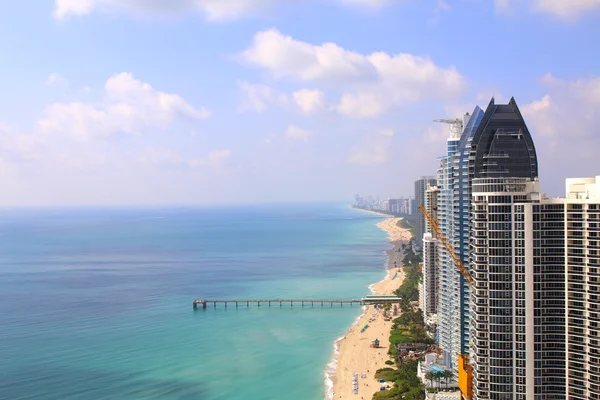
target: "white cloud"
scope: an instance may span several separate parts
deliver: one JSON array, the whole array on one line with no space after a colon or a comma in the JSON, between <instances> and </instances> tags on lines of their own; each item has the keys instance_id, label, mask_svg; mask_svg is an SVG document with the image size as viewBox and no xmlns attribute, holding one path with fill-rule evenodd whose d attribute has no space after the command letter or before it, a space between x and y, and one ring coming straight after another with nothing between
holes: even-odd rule
<instances>
[{"instance_id":1,"label":"white cloud","mask_svg":"<svg viewBox=\"0 0 600 400\"><path fill-rule=\"evenodd\" d=\"M64 77L57 73L50 73L48 77L45 82L45 85L49 86L65 84L67 81Z\"/></svg>"},{"instance_id":2,"label":"white cloud","mask_svg":"<svg viewBox=\"0 0 600 400\"><path fill-rule=\"evenodd\" d=\"M389 128L384 128L386 129L381 129L379 132L380 135L391 137L394 136L394 132L393 129Z\"/></svg>"},{"instance_id":3,"label":"white cloud","mask_svg":"<svg viewBox=\"0 0 600 400\"><path fill-rule=\"evenodd\" d=\"M387 107L386 102L381 96L373 92L361 91L356 93L347 93L342 95L340 103L336 108L340 113L350 117L359 118L365 118L376 117L383 113Z\"/></svg>"},{"instance_id":4,"label":"white cloud","mask_svg":"<svg viewBox=\"0 0 600 400\"><path fill-rule=\"evenodd\" d=\"M395 105L419 101L426 98L441 98L457 96L465 87L465 78L453 67L443 68L436 65L430 59L404 53L392 55L382 52L377 52L366 55L344 49L334 43L326 43L322 45L314 45L285 36L275 29L256 33L250 47L239 55L243 61L266 69L276 78L289 78L294 80L325 83L342 91L351 90L343 94L339 105L335 108L342 114L361 118L378 116Z\"/></svg>"},{"instance_id":5,"label":"white cloud","mask_svg":"<svg viewBox=\"0 0 600 400\"><path fill-rule=\"evenodd\" d=\"M600 10L600 0L534 0L534 9L540 12L546 13L564 19L574 19L589 12Z\"/></svg>"},{"instance_id":6,"label":"white cloud","mask_svg":"<svg viewBox=\"0 0 600 400\"><path fill-rule=\"evenodd\" d=\"M37 160L41 157L44 144L40 137L33 134L26 134L18 131L18 130L8 126L0 124L0 160L4 162L29 162Z\"/></svg>"},{"instance_id":7,"label":"white cloud","mask_svg":"<svg viewBox=\"0 0 600 400\"><path fill-rule=\"evenodd\" d=\"M312 90L308 89L300 89L302 90L295 91L292 95L295 102L303 114L312 114L325 108L325 96L323 92L317 89Z\"/></svg>"},{"instance_id":8,"label":"white cloud","mask_svg":"<svg viewBox=\"0 0 600 400\"><path fill-rule=\"evenodd\" d=\"M245 98L239 108L240 111L252 111L260 113L272 108L285 107L292 106L302 113L308 115L313 114L326 108L326 102L324 93L317 89L301 89L294 92L290 95L279 91L269 86L261 84L252 84L245 82L239 82L238 85L243 93Z\"/></svg>"},{"instance_id":9,"label":"white cloud","mask_svg":"<svg viewBox=\"0 0 600 400\"><path fill-rule=\"evenodd\" d=\"M43 118L38 123L38 127L42 132L72 136L82 140L86 140L95 137L107 137L117 133L140 134L144 128L155 128L164 129L177 119L188 119L195 120L207 118L210 114L205 108L196 109L179 96L159 91L148 84L135 79L130 73L119 73L108 79L105 85L105 100L98 104L77 102L69 103L55 103L46 107Z\"/></svg>"},{"instance_id":10,"label":"white cloud","mask_svg":"<svg viewBox=\"0 0 600 400\"><path fill-rule=\"evenodd\" d=\"M598 174L598 153L600 149L600 115L597 111L600 107L600 77L595 77L570 81L562 80L548 74L541 79L542 84L548 92L540 99L531 102L522 106L521 110L535 141L540 164L542 181L546 177L551 176L556 180L562 178L578 176L590 176ZM577 154L576 162L571 158L565 156Z\"/></svg>"},{"instance_id":11,"label":"white cloud","mask_svg":"<svg viewBox=\"0 0 600 400\"><path fill-rule=\"evenodd\" d=\"M343 49L334 43L328 43L318 46L295 40L288 36L283 36L276 28L265 31L259 32L254 35L252 46L240 54L242 60L269 70L276 78L287 77L307 81L360 79L370 75L375 76L376 71L363 55Z\"/></svg>"},{"instance_id":12,"label":"white cloud","mask_svg":"<svg viewBox=\"0 0 600 400\"><path fill-rule=\"evenodd\" d=\"M273 106L280 106L288 104L288 96L266 85L258 84L252 84L245 82L239 82L238 85L240 89L244 92L246 98L240 107L240 111L244 111L249 110L257 112L263 112Z\"/></svg>"},{"instance_id":13,"label":"white cloud","mask_svg":"<svg viewBox=\"0 0 600 400\"><path fill-rule=\"evenodd\" d=\"M285 132L285 136L291 139L296 140L301 140L307 142L310 137L313 133L311 131L299 128L292 124L290 125L289 125Z\"/></svg>"}]
</instances>

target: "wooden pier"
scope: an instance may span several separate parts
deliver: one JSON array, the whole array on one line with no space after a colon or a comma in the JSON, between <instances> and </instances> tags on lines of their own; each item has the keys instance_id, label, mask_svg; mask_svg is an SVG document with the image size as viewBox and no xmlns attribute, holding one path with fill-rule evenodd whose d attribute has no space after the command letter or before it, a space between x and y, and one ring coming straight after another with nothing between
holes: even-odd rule
<instances>
[{"instance_id":1,"label":"wooden pier","mask_svg":"<svg viewBox=\"0 0 600 400\"><path fill-rule=\"evenodd\" d=\"M221 303L226 309L228 305L239 307L240 305L248 307L252 304L256 304L259 308L262 304L269 307L276 305L282 306L287 305L294 308L294 305L303 307L308 306L314 307L315 305L323 307L327 305L331 307L339 304L342 308L344 304L355 305L367 305L393 303L398 303L402 301L402 298L395 296L369 296L359 299L271 299L198 299L193 301L193 309L201 308L206 309L208 305L212 305L215 309Z\"/></svg>"}]
</instances>

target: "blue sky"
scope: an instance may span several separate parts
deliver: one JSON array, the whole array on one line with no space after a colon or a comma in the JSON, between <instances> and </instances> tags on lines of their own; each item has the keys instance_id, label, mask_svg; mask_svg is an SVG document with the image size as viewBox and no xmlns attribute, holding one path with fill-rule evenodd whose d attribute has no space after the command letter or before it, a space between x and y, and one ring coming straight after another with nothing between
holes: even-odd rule
<instances>
[{"instance_id":1,"label":"blue sky","mask_svg":"<svg viewBox=\"0 0 600 400\"><path fill-rule=\"evenodd\" d=\"M499 102L515 97L532 132L538 152L542 190L553 196L562 195L565 177L600 175L600 61L595 42L600 35L600 0L224 0L25 0L6 3L0 17L0 51L3 69L0 78L0 159L1 205L188 204L299 201L349 201L355 192L388 196L410 195L416 175L434 174L449 130L432 119L460 116L477 105L485 108L493 94Z\"/></svg>"}]
</instances>

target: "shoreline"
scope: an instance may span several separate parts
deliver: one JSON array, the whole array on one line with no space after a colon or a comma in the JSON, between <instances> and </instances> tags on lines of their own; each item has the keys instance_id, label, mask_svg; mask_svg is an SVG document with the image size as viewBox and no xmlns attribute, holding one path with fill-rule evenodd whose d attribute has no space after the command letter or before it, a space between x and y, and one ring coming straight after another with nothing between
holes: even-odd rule
<instances>
[{"instance_id":1,"label":"shoreline","mask_svg":"<svg viewBox=\"0 0 600 400\"><path fill-rule=\"evenodd\" d=\"M349 398L358 399L358 395L363 399L371 399L373 395L379 389L379 384L374 377L376 370L388 366L384 362L390 359L387 353L389 346L389 337L392 324L391 320L385 321L382 310L377 310L372 306L363 306L363 311L351 325L344 336L335 340L334 345L333 360L327 364L325 373L326 399L344 399ZM411 236L409 230L398 227L397 223L401 218L366 210L356 209L360 211L374 213L387 218L377 223L377 227L388 233L388 243L392 245L391 249L386 250L386 262L385 267L386 275L381 281L370 284L368 288L372 294L390 294L401 285L404 278L401 262L402 258L402 245L409 243ZM358 394L353 394L352 383L354 373L358 374ZM369 343L376 338L380 341L380 348L372 348ZM363 326L362 331L357 328Z\"/></svg>"}]
</instances>

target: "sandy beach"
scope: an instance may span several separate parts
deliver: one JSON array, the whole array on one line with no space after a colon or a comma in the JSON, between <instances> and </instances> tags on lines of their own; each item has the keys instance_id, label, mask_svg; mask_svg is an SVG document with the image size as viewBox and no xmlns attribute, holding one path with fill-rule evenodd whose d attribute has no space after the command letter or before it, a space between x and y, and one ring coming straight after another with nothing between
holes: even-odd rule
<instances>
[{"instance_id":1,"label":"sandy beach","mask_svg":"<svg viewBox=\"0 0 600 400\"><path fill-rule=\"evenodd\" d=\"M334 385L333 389L334 399L371 399L374 393L379 390L380 385L374 377L376 370L387 367L385 361L391 359L388 355L389 339L392 322L384 320L383 311L378 311L372 306L366 306L365 312L339 343L339 353L335 378L333 380ZM400 267L402 258L401 245L411 238L410 232L397 226L398 218L389 218L376 225L388 233L393 249L387 250L388 260L388 273L385 279L371 286L375 294L390 294L401 285L405 275L401 268L395 268L394 262ZM358 394L353 393L353 374L358 374ZM380 342L380 348L371 348L371 342L378 338ZM362 328L368 323L369 327L361 333ZM366 378L361 377L365 374Z\"/></svg>"}]
</instances>

